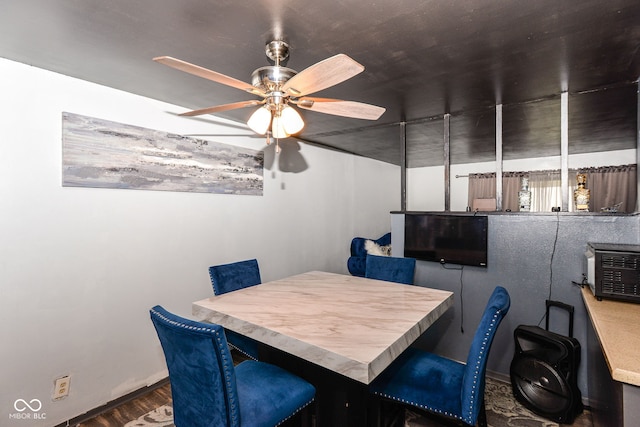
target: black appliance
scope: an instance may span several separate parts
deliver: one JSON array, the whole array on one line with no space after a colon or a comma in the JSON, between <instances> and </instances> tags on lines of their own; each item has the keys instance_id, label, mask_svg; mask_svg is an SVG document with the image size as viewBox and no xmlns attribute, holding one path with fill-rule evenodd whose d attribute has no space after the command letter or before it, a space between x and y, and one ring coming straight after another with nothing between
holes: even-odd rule
<instances>
[{"instance_id":1,"label":"black appliance","mask_svg":"<svg viewBox=\"0 0 640 427\"><path fill-rule=\"evenodd\" d=\"M587 281L593 293L598 300L607 299L612 299L640 303L640 245L601 243L588 243L586 255L587 261Z\"/></svg>"},{"instance_id":2,"label":"black appliance","mask_svg":"<svg viewBox=\"0 0 640 427\"><path fill-rule=\"evenodd\" d=\"M577 384L577 373L580 360L581 345L573 336L573 323L574 307L557 301L546 300L546 329L536 326L520 325L514 330L515 346L515 354L510 367L511 384L515 398L532 412L559 423L572 423L575 418L583 409L581 394ZM549 331L549 307L557 307L569 311L569 337Z\"/></svg>"},{"instance_id":3,"label":"black appliance","mask_svg":"<svg viewBox=\"0 0 640 427\"><path fill-rule=\"evenodd\" d=\"M488 217L484 215L464 214L413 213L407 212L405 216L404 256L428 261L485 267L487 266L487 251Z\"/></svg>"}]
</instances>

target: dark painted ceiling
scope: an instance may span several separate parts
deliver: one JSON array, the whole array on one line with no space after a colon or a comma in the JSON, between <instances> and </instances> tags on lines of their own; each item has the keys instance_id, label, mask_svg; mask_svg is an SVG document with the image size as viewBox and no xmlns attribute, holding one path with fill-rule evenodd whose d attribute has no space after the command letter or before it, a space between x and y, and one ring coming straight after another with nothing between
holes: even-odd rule
<instances>
[{"instance_id":1,"label":"dark painted ceiling","mask_svg":"<svg viewBox=\"0 0 640 427\"><path fill-rule=\"evenodd\" d=\"M151 58L166 54L247 82L255 69L269 64L263 46L273 39L286 39L292 48L287 66L298 71L338 53L345 53L366 67L364 73L314 95L382 105L388 111L376 122L302 111L306 124L298 140L324 145L399 165L400 161L400 122L406 122L408 167L442 165L443 114L451 113L451 162L460 163L494 160L495 104L503 104L504 159L559 155L560 115L560 92L570 92L570 153L635 148L637 108L635 83L640 75L640 2L636 0L498 0L381 0L377 1L267 0L24 0L0 0L0 56L60 73L192 109L252 99L252 95L154 63ZM245 122L253 108L219 114L234 121Z\"/></svg>"}]
</instances>

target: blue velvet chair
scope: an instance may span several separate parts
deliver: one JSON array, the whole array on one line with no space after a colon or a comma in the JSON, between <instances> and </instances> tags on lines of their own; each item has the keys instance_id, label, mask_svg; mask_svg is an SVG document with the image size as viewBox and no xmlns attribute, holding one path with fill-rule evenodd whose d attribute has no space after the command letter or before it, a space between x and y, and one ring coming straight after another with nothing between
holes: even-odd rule
<instances>
[{"instance_id":1,"label":"blue velvet chair","mask_svg":"<svg viewBox=\"0 0 640 427\"><path fill-rule=\"evenodd\" d=\"M226 264L213 266L209 267L209 273L215 295L220 295L225 293L260 284L261 280L258 262L256 259L252 259ZM244 355L254 360L258 360L258 351L259 345L255 340L230 330L226 329L225 332L229 345Z\"/></svg>"},{"instance_id":2,"label":"blue velvet chair","mask_svg":"<svg viewBox=\"0 0 640 427\"><path fill-rule=\"evenodd\" d=\"M163 349L169 373L173 405L175 427L271 427L279 425L296 414L315 399L315 387L304 380L276 366L247 359L234 367L223 329L220 325L198 322L182 318L170 313L160 306L155 306L149 312Z\"/></svg>"},{"instance_id":3,"label":"blue velvet chair","mask_svg":"<svg viewBox=\"0 0 640 427\"><path fill-rule=\"evenodd\" d=\"M406 284L414 284L414 280L416 260L413 258L387 257L388 256L367 255L366 261L365 277L375 279Z\"/></svg>"},{"instance_id":4,"label":"blue velvet chair","mask_svg":"<svg viewBox=\"0 0 640 427\"><path fill-rule=\"evenodd\" d=\"M388 233L375 240L361 237L356 237L352 239L350 247L350 256L347 261L348 272L354 276L365 277L367 251L365 248L365 243L367 240L371 240L380 246L387 246L391 244L391 233Z\"/></svg>"},{"instance_id":5,"label":"blue velvet chair","mask_svg":"<svg viewBox=\"0 0 640 427\"><path fill-rule=\"evenodd\" d=\"M484 403L485 377L487 361L490 348L498 326L510 307L510 298L508 293L503 287L497 286L493 292L488 302L479 325L475 333L467 359L466 364L452 360L411 347L406 351L372 382L370 392L379 397L426 410L453 421L462 422L471 426L479 425L486 427L486 415Z\"/></svg>"},{"instance_id":6,"label":"blue velvet chair","mask_svg":"<svg viewBox=\"0 0 640 427\"><path fill-rule=\"evenodd\" d=\"M250 260L240 261L232 263L213 266L209 267L209 273L212 283L215 295L220 295L225 293L260 284L261 280L258 262L255 258Z\"/></svg>"}]
</instances>

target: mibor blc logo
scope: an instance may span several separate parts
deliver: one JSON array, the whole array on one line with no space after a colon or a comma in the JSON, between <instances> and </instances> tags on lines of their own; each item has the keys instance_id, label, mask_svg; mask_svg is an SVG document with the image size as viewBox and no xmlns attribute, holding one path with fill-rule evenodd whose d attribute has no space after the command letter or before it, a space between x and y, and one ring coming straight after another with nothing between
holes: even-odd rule
<instances>
[{"instance_id":1,"label":"mibor blc logo","mask_svg":"<svg viewBox=\"0 0 640 427\"><path fill-rule=\"evenodd\" d=\"M28 401L24 399L17 399L14 403L14 408L16 412L9 414L9 419L22 420L42 420L46 419L46 413L40 411L42 408L42 402L38 399L32 399Z\"/></svg>"}]
</instances>

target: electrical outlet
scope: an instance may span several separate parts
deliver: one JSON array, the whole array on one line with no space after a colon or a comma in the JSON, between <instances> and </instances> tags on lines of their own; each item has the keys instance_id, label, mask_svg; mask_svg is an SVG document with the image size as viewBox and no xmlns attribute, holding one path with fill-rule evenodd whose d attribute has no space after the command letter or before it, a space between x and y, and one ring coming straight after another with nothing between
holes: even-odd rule
<instances>
[{"instance_id":1,"label":"electrical outlet","mask_svg":"<svg viewBox=\"0 0 640 427\"><path fill-rule=\"evenodd\" d=\"M70 377L71 376L68 375L58 378L54 381L54 388L52 396L52 400L58 400L68 396L69 392L70 384Z\"/></svg>"}]
</instances>

